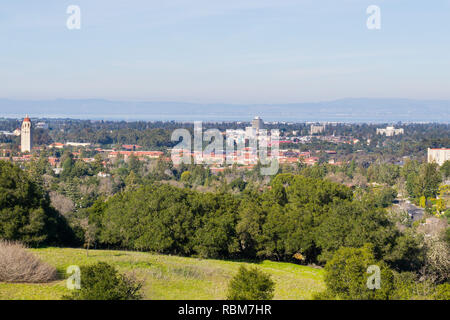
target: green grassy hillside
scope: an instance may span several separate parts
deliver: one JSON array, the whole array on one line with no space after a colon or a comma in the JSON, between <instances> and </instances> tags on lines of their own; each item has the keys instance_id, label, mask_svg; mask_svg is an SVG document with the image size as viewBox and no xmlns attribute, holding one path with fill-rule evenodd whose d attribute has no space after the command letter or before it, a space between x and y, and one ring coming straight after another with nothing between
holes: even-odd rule
<instances>
[{"instance_id":1,"label":"green grassy hillside","mask_svg":"<svg viewBox=\"0 0 450 320\"><path fill-rule=\"evenodd\" d=\"M248 263L218 260L210 260L153 254L149 253L122 251L90 250L87 258L85 250L64 248L47 248L31 250L43 260L56 267L63 278L67 267L71 265L84 265L102 261L107 262L117 267L120 272L134 272L137 277L146 280L143 289L145 299L225 299L228 282L237 271L240 265L251 265ZM323 275L324 270L287 263L265 261L256 265L271 275L276 284L275 299L310 299L313 293L324 290ZM47 284L14 284L0 283L0 299L58 299L63 295L69 292L65 287L65 280L60 280Z\"/></svg>"}]
</instances>

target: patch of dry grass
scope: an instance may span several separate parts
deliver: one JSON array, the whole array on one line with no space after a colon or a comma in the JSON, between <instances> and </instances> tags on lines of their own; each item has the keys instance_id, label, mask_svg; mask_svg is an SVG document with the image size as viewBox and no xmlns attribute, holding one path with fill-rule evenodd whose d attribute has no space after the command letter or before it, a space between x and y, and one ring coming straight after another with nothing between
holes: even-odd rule
<instances>
[{"instance_id":1,"label":"patch of dry grass","mask_svg":"<svg viewBox=\"0 0 450 320\"><path fill-rule=\"evenodd\" d=\"M0 282L27 283L43 283L52 281L57 279L57 272L55 267L43 262L37 257L26 249L22 244L8 241L0 240Z\"/></svg>"}]
</instances>

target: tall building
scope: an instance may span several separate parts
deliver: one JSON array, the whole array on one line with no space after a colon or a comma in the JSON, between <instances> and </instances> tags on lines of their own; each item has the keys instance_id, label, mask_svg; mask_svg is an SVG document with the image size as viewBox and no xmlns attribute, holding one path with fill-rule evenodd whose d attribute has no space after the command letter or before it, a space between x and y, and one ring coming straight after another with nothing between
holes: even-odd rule
<instances>
[{"instance_id":1,"label":"tall building","mask_svg":"<svg viewBox=\"0 0 450 320\"><path fill-rule=\"evenodd\" d=\"M21 128L21 152L31 152L32 148L32 139L33 131L32 124L30 119L27 114L25 118L23 121Z\"/></svg>"},{"instance_id":2,"label":"tall building","mask_svg":"<svg viewBox=\"0 0 450 320\"><path fill-rule=\"evenodd\" d=\"M310 131L311 135L318 134L324 132L325 129L325 125L311 125Z\"/></svg>"},{"instance_id":3,"label":"tall building","mask_svg":"<svg viewBox=\"0 0 450 320\"><path fill-rule=\"evenodd\" d=\"M252 120L251 125L252 123L252 128L253 128L257 130L263 129L264 127L264 123L262 119L258 116L257 116Z\"/></svg>"},{"instance_id":4,"label":"tall building","mask_svg":"<svg viewBox=\"0 0 450 320\"><path fill-rule=\"evenodd\" d=\"M428 155L427 160L428 158L428 163L436 162L438 165L442 166L444 162L448 160L450 161L450 148L428 148Z\"/></svg>"}]
</instances>

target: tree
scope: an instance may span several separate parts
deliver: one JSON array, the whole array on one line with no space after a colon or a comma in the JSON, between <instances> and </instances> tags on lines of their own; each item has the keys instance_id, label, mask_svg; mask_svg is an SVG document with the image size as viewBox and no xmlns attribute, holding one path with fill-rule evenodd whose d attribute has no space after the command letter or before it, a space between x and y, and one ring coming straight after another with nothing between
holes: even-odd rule
<instances>
[{"instance_id":1,"label":"tree","mask_svg":"<svg viewBox=\"0 0 450 320\"><path fill-rule=\"evenodd\" d=\"M143 283L135 279L134 277L121 274L112 266L104 262L98 262L97 264L81 267L81 288L72 292L72 294L68 296L64 296L65 299L70 300L140 300L142 297L140 291L142 287Z\"/></svg>"},{"instance_id":2,"label":"tree","mask_svg":"<svg viewBox=\"0 0 450 320\"><path fill-rule=\"evenodd\" d=\"M135 188L141 183L141 179L140 178L134 171L130 171L130 172L126 178L125 180L125 184L127 188Z\"/></svg>"},{"instance_id":3,"label":"tree","mask_svg":"<svg viewBox=\"0 0 450 320\"><path fill-rule=\"evenodd\" d=\"M421 196L419 199L419 203L420 207L425 208L426 206L426 198L425 196Z\"/></svg>"},{"instance_id":4,"label":"tree","mask_svg":"<svg viewBox=\"0 0 450 320\"><path fill-rule=\"evenodd\" d=\"M84 234L84 246L86 249L86 256L89 256L89 249L91 246L96 240L96 236L97 230L95 224L89 224L89 218L85 218L80 221L80 225L83 230Z\"/></svg>"},{"instance_id":5,"label":"tree","mask_svg":"<svg viewBox=\"0 0 450 320\"><path fill-rule=\"evenodd\" d=\"M439 186L442 181L441 175L438 170L438 165L435 163L424 164L424 165L421 169L420 173L419 178L424 184L421 184L422 190L423 195L428 198L436 196L437 192L438 192Z\"/></svg>"},{"instance_id":6,"label":"tree","mask_svg":"<svg viewBox=\"0 0 450 320\"><path fill-rule=\"evenodd\" d=\"M447 227L443 233L443 239L449 248L450 248L450 227Z\"/></svg>"},{"instance_id":7,"label":"tree","mask_svg":"<svg viewBox=\"0 0 450 320\"><path fill-rule=\"evenodd\" d=\"M425 197L425 200L432 197L436 196L438 192L440 183L442 182L442 178L440 173L438 170L438 165L435 163L426 163L421 166L417 174L410 174L407 179L407 189L411 196L418 198Z\"/></svg>"},{"instance_id":8,"label":"tree","mask_svg":"<svg viewBox=\"0 0 450 320\"><path fill-rule=\"evenodd\" d=\"M420 290L419 285L416 280L417 276L414 272L403 272L401 273L395 273L394 278L394 282L395 292L391 299L396 300L410 300L414 298Z\"/></svg>"},{"instance_id":9,"label":"tree","mask_svg":"<svg viewBox=\"0 0 450 320\"><path fill-rule=\"evenodd\" d=\"M376 207L380 207L385 208L391 206L393 201L394 201L397 196L397 191L394 189L390 187L383 187L381 188L374 188L370 190L371 192L366 193L364 199L367 201L371 201L374 206Z\"/></svg>"},{"instance_id":10,"label":"tree","mask_svg":"<svg viewBox=\"0 0 450 320\"><path fill-rule=\"evenodd\" d=\"M230 184L231 189L236 189L242 192L245 188L247 183L241 178L236 178L238 179L233 180Z\"/></svg>"},{"instance_id":11,"label":"tree","mask_svg":"<svg viewBox=\"0 0 450 320\"><path fill-rule=\"evenodd\" d=\"M275 283L271 279L269 275L259 270L255 267L248 269L243 266L241 266L238 272L229 283L227 299L230 300L272 300L274 295Z\"/></svg>"},{"instance_id":12,"label":"tree","mask_svg":"<svg viewBox=\"0 0 450 320\"><path fill-rule=\"evenodd\" d=\"M446 209L446 204L442 198L441 199L437 199L436 202L436 210L439 214L444 212Z\"/></svg>"},{"instance_id":13,"label":"tree","mask_svg":"<svg viewBox=\"0 0 450 320\"><path fill-rule=\"evenodd\" d=\"M433 298L436 300L450 300L450 283L444 283L442 284L437 286L434 293Z\"/></svg>"},{"instance_id":14,"label":"tree","mask_svg":"<svg viewBox=\"0 0 450 320\"><path fill-rule=\"evenodd\" d=\"M81 160L77 160L71 169L71 177L82 177L88 175L92 176L92 170L89 164Z\"/></svg>"},{"instance_id":15,"label":"tree","mask_svg":"<svg viewBox=\"0 0 450 320\"><path fill-rule=\"evenodd\" d=\"M48 173L53 173L50 164L48 160L48 156L47 152L43 151L42 151L38 159L34 159L36 160L29 162L24 166L26 166L26 170L29 174L30 178L41 187L43 188L44 187L44 183L43 176Z\"/></svg>"},{"instance_id":16,"label":"tree","mask_svg":"<svg viewBox=\"0 0 450 320\"><path fill-rule=\"evenodd\" d=\"M376 260L372 251L373 247L370 245L365 245L364 247L357 249L358 248L341 247L327 263L325 267L325 275L326 291L316 296L315 299L331 298L349 300L386 300L390 298L394 291L394 276L392 272L385 263ZM371 280L368 271L369 266L374 266L380 270L380 288L369 288L368 284Z\"/></svg>"},{"instance_id":17,"label":"tree","mask_svg":"<svg viewBox=\"0 0 450 320\"><path fill-rule=\"evenodd\" d=\"M384 250L382 258L392 268L398 271L417 271L425 264L425 253L423 247L423 239L421 235L416 233L411 230L406 230L406 231L397 236L390 246L391 246L390 250Z\"/></svg>"},{"instance_id":18,"label":"tree","mask_svg":"<svg viewBox=\"0 0 450 320\"><path fill-rule=\"evenodd\" d=\"M137 156L136 156L132 153L128 158L127 164L130 171L134 171L135 174L139 175L142 165Z\"/></svg>"},{"instance_id":19,"label":"tree","mask_svg":"<svg viewBox=\"0 0 450 320\"><path fill-rule=\"evenodd\" d=\"M101 154L99 153L95 155L94 158L95 159L93 164L92 165L93 174L96 175L103 170L104 170L103 159Z\"/></svg>"},{"instance_id":20,"label":"tree","mask_svg":"<svg viewBox=\"0 0 450 320\"><path fill-rule=\"evenodd\" d=\"M239 246L238 239L236 235L236 226L238 203L235 198L228 195L218 196L209 195L203 199L209 203L209 208L202 217L200 221L200 227L195 231L195 235L193 240L194 244L194 248L200 256L214 258L225 257L239 253Z\"/></svg>"},{"instance_id":21,"label":"tree","mask_svg":"<svg viewBox=\"0 0 450 320\"><path fill-rule=\"evenodd\" d=\"M73 158L73 154L67 151L66 151L61 158L62 168L61 177L64 178L64 179L73 177L73 170L75 162L74 162Z\"/></svg>"},{"instance_id":22,"label":"tree","mask_svg":"<svg viewBox=\"0 0 450 320\"><path fill-rule=\"evenodd\" d=\"M35 246L52 243L67 244L74 240L72 231L69 227L64 217L59 214L50 204L50 200L48 194L28 176L28 174L16 166L8 162L0 161L0 239L20 241L28 245Z\"/></svg>"},{"instance_id":23,"label":"tree","mask_svg":"<svg viewBox=\"0 0 450 320\"><path fill-rule=\"evenodd\" d=\"M373 244L373 250L379 260L388 252L394 248L395 240L398 235L394 224L390 222L384 209L376 208L371 205L355 201L346 201L344 202L336 202L329 211L321 217L321 223L317 226L315 234L315 241L322 250L318 260L322 262L327 262L340 247L350 247L357 248L362 247L365 243L369 243Z\"/></svg>"},{"instance_id":24,"label":"tree","mask_svg":"<svg viewBox=\"0 0 450 320\"><path fill-rule=\"evenodd\" d=\"M416 178L419 173L420 167L419 163L417 161L407 160L404 165L401 169L401 176L405 179L406 183L406 190L408 193L410 197L416 197L414 189L415 189Z\"/></svg>"},{"instance_id":25,"label":"tree","mask_svg":"<svg viewBox=\"0 0 450 320\"><path fill-rule=\"evenodd\" d=\"M257 251L257 245L262 233L262 225L265 214L258 204L250 198L242 202L239 208L239 218L238 222L236 226L236 231L239 241L240 248L242 253L247 257L255 258Z\"/></svg>"},{"instance_id":26,"label":"tree","mask_svg":"<svg viewBox=\"0 0 450 320\"><path fill-rule=\"evenodd\" d=\"M428 237L425 237L426 259L424 267L421 270L422 277L426 279L430 280L435 283L442 283L450 280L450 248L443 238L437 236L432 236Z\"/></svg>"},{"instance_id":27,"label":"tree","mask_svg":"<svg viewBox=\"0 0 450 320\"><path fill-rule=\"evenodd\" d=\"M441 167L440 170L444 177L446 178L450 177L450 160L446 160Z\"/></svg>"},{"instance_id":28,"label":"tree","mask_svg":"<svg viewBox=\"0 0 450 320\"><path fill-rule=\"evenodd\" d=\"M184 182L188 182L187 183L191 180L192 175L190 171L185 171L181 174L180 181Z\"/></svg>"},{"instance_id":29,"label":"tree","mask_svg":"<svg viewBox=\"0 0 450 320\"><path fill-rule=\"evenodd\" d=\"M375 182L388 184L390 186L394 185L396 180L400 174L398 166L390 164L372 164L368 169L367 173L369 180Z\"/></svg>"}]
</instances>

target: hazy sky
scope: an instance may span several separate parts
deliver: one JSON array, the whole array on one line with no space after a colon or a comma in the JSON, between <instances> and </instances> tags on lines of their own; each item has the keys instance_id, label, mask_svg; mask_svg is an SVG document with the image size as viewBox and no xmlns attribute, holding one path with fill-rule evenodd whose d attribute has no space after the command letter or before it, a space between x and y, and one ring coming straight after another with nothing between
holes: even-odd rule
<instances>
[{"instance_id":1,"label":"hazy sky","mask_svg":"<svg viewBox=\"0 0 450 320\"><path fill-rule=\"evenodd\" d=\"M346 97L393 97L427 99L450 99L450 0L240 0L69 0L16 0L0 2L0 98L25 99L81 98L98 98L132 100L249 103L280 103L328 100ZM66 26L68 5L78 5L81 9L81 30L68 30ZM381 30L368 30L366 26L368 5L378 5L381 9Z\"/></svg>"}]
</instances>

